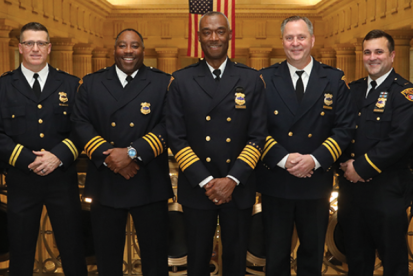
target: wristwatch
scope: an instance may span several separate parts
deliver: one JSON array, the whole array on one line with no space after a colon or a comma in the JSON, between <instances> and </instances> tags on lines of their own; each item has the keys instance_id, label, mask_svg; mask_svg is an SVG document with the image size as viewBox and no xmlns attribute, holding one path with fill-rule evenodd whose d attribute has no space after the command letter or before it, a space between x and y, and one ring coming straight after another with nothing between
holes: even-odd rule
<instances>
[{"instance_id":1,"label":"wristwatch","mask_svg":"<svg viewBox=\"0 0 413 276\"><path fill-rule=\"evenodd\" d=\"M137 157L137 153L136 149L131 146L127 147L128 152L128 156L132 159L136 159Z\"/></svg>"}]
</instances>

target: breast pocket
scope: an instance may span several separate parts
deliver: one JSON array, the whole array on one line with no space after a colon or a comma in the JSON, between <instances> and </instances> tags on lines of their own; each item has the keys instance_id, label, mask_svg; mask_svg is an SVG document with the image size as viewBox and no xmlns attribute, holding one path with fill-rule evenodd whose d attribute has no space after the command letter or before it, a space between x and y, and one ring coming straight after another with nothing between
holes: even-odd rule
<instances>
[{"instance_id":1,"label":"breast pocket","mask_svg":"<svg viewBox=\"0 0 413 276\"><path fill-rule=\"evenodd\" d=\"M19 106L7 108L3 107L1 109L2 118L3 118L4 129L7 135L13 136L20 135L25 133L27 129L26 114L26 108L23 104L23 106Z\"/></svg>"},{"instance_id":2,"label":"breast pocket","mask_svg":"<svg viewBox=\"0 0 413 276\"><path fill-rule=\"evenodd\" d=\"M56 122L56 126L58 126L57 130L60 132L69 132L71 128L71 124L70 117L72 110L70 107L66 106L59 106L55 108L54 113Z\"/></svg>"},{"instance_id":3,"label":"breast pocket","mask_svg":"<svg viewBox=\"0 0 413 276\"><path fill-rule=\"evenodd\" d=\"M378 140L376 139L381 139L385 138L390 130L391 126L392 113L390 112L385 112L383 113L370 113L367 115L366 122L366 127L365 131L368 138Z\"/></svg>"}]
</instances>

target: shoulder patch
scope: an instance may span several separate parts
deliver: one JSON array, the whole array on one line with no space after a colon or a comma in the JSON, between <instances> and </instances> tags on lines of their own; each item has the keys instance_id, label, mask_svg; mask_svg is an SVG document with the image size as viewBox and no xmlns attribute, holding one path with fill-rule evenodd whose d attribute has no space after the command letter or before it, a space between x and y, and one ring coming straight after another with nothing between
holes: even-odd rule
<instances>
[{"instance_id":1,"label":"shoulder patch","mask_svg":"<svg viewBox=\"0 0 413 276\"><path fill-rule=\"evenodd\" d=\"M342 80L344 81L348 89L350 89L350 88L345 75L343 75L341 79Z\"/></svg>"},{"instance_id":2,"label":"shoulder patch","mask_svg":"<svg viewBox=\"0 0 413 276\"><path fill-rule=\"evenodd\" d=\"M5 72L0 76L3 77L12 73L14 71L7 71Z\"/></svg>"},{"instance_id":3,"label":"shoulder patch","mask_svg":"<svg viewBox=\"0 0 413 276\"><path fill-rule=\"evenodd\" d=\"M172 82L174 79L174 78L172 75L168 86L167 91L169 91L170 86Z\"/></svg>"},{"instance_id":4,"label":"shoulder patch","mask_svg":"<svg viewBox=\"0 0 413 276\"><path fill-rule=\"evenodd\" d=\"M408 89L404 89L401 93L404 97L410 101L412 101L413 103L413 88L406 88Z\"/></svg>"},{"instance_id":5,"label":"shoulder patch","mask_svg":"<svg viewBox=\"0 0 413 276\"><path fill-rule=\"evenodd\" d=\"M264 88L266 88L266 84L262 75L261 73L260 76L260 77L264 85Z\"/></svg>"}]
</instances>

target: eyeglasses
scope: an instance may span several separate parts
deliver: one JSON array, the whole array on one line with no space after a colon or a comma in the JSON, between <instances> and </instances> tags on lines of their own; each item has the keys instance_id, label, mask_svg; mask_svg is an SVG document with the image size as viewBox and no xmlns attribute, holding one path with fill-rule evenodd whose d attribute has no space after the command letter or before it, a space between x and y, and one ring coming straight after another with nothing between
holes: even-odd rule
<instances>
[{"instance_id":1,"label":"eyeglasses","mask_svg":"<svg viewBox=\"0 0 413 276\"><path fill-rule=\"evenodd\" d=\"M35 47L34 46L36 43L39 48L43 48L47 47L50 43L49 42L41 41L27 41L25 42L21 42L20 45L21 43L24 47L29 48Z\"/></svg>"}]
</instances>

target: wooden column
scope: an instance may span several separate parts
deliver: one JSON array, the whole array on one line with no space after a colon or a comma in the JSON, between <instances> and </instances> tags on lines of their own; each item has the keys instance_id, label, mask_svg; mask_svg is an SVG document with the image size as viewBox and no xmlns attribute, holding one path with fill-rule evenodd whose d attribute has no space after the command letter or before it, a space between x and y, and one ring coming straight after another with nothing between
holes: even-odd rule
<instances>
[{"instance_id":1,"label":"wooden column","mask_svg":"<svg viewBox=\"0 0 413 276\"><path fill-rule=\"evenodd\" d=\"M73 74L78 77L82 78L86 75L93 72L92 69L92 50L93 48L91 44L81 43L74 45L73 62L73 70L74 68Z\"/></svg>"},{"instance_id":2,"label":"wooden column","mask_svg":"<svg viewBox=\"0 0 413 276\"><path fill-rule=\"evenodd\" d=\"M7 19L1 18L0 21L0 71L0 75L1 75L5 72L13 69L15 68L10 66L10 53L9 44L11 39L10 38L10 34L11 30L15 28L15 29L19 27L18 23Z\"/></svg>"},{"instance_id":3,"label":"wooden column","mask_svg":"<svg viewBox=\"0 0 413 276\"><path fill-rule=\"evenodd\" d=\"M395 53L396 53L393 66L395 71L399 74L404 78L409 79L410 75L410 58L408 58L410 55L410 41L413 37L413 31L409 30L393 30L389 31L385 31L393 37L395 44Z\"/></svg>"},{"instance_id":4,"label":"wooden column","mask_svg":"<svg viewBox=\"0 0 413 276\"><path fill-rule=\"evenodd\" d=\"M320 49L321 58L321 62L324 64L326 64L333 67L336 67L336 51L332 48L324 48Z\"/></svg>"},{"instance_id":5,"label":"wooden column","mask_svg":"<svg viewBox=\"0 0 413 276\"><path fill-rule=\"evenodd\" d=\"M92 52L92 71L95 72L103 68L107 67L107 57L108 49L103 47L96 47Z\"/></svg>"},{"instance_id":6,"label":"wooden column","mask_svg":"<svg viewBox=\"0 0 413 276\"><path fill-rule=\"evenodd\" d=\"M57 37L55 38L51 38L52 47L51 51L50 60L50 64L54 67L64 71L70 74L73 74L73 47L75 43L74 39L70 38L63 38Z\"/></svg>"},{"instance_id":7,"label":"wooden column","mask_svg":"<svg viewBox=\"0 0 413 276\"><path fill-rule=\"evenodd\" d=\"M337 61L336 67L344 72L348 82L354 81L355 77L355 60L356 62L355 47L351 44L336 44L335 46Z\"/></svg>"},{"instance_id":8,"label":"wooden column","mask_svg":"<svg viewBox=\"0 0 413 276\"><path fill-rule=\"evenodd\" d=\"M9 49L10 66L10 70L14 70L15 69L20 65L20 56L18 48L19 44L19 39L17 38L13 35L10 36Z\"/></svg>"},{"instance_id":9,"label":"wooden column","mask_svg":"<svg viewBox=\"0 0 413 276\"><path fill-rule=\"evenodd\" d=\"M356 57L355 64L355 75L354 79L357 80L361 78L365 77L369 74L368 73L365 68L363 61L363 38L357 38L353 40L353 44L355 48L355 53Z\"/></svg>"},{"instance_id":10,"label":"wooden column","mask_svg":"<svg viewBox=\"0 0 413 276\"><path fill-rule=\"evenodd\" d=\"M177 64L178 48L156 48L155 50L158 56L157 61L158 69L170 74L177 70Z\"/></svg>"},{"instance_id":11,"label":"wooden column","mask_svg":"<svg viewBox=\"0 0 413 276\"><path fill-rule=\"evenodd\" d=\"M258 70L262 69L262 68L270 66L270 61L269 56L270 52L271 54L272 48L251 48L249 49L250 59L250 67L251 67Z\"/></svg>"}]
</instances>

